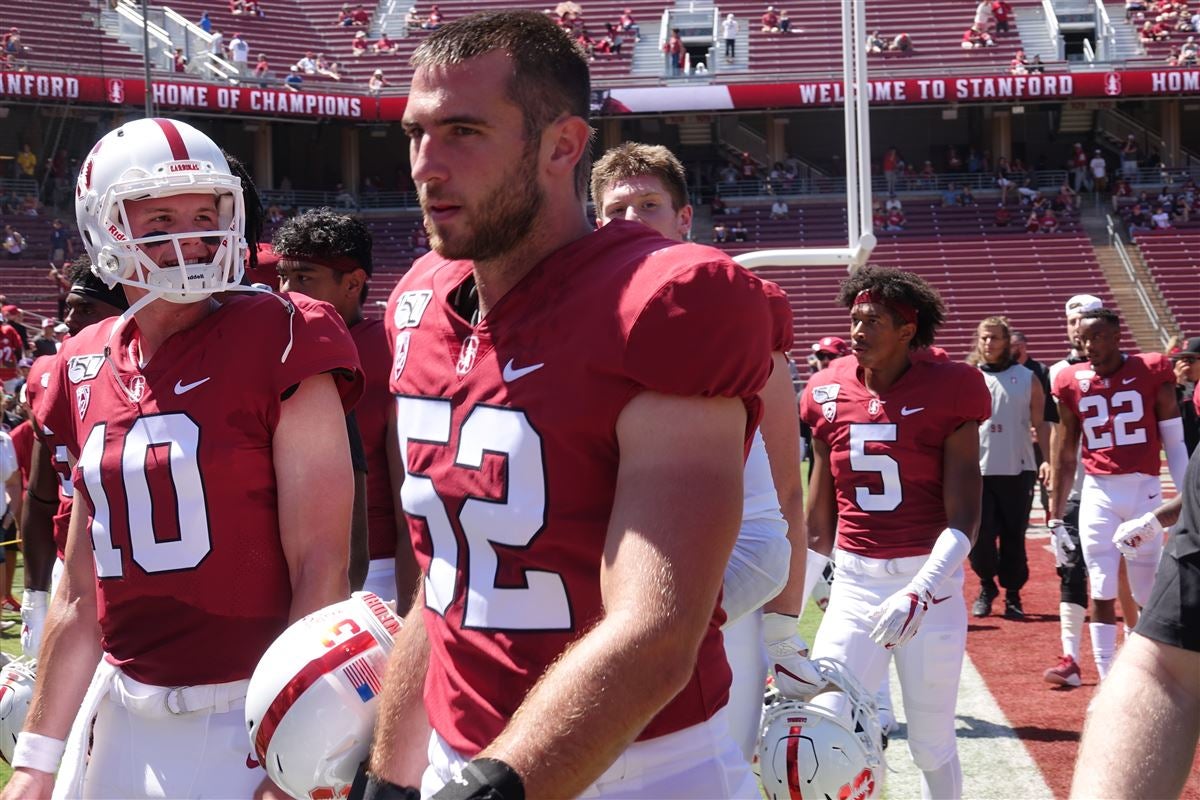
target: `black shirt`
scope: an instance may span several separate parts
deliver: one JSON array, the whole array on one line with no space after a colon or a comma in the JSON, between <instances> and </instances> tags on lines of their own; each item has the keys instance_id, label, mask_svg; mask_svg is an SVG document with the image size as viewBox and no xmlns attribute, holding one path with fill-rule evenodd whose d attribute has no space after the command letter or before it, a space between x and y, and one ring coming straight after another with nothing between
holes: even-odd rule
<instances>
[{"instance_id":1,"label":"black shirt","mask_svg":"<svg viewBox=\"0 0 1200 800\"><path fill-rule=\"evenodd\" d=\"M1172 528L1164 551L1178 558L1200 552L1200 447L1191 457L1181 489L1183 496L1181 514L1177 525Z\"/></svg>"}]
</instances>

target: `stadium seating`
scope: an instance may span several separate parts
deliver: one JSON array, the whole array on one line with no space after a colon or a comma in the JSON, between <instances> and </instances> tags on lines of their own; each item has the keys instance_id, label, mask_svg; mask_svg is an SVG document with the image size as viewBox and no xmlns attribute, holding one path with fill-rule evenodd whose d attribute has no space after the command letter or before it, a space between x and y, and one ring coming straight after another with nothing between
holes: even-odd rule
<instances>
[{"instance_id":1,"label":"stadium seating","mask_svg":"<svg viewBox=\"0 0 1200 800\"><path fill-rule=\"evenodd\" d=\"M141 54L133 51L118 39L109 36L96 25L97 4L82 0L29 0L19 3L6 4L0 19L6 29L14 25L21 29L22 44L27 48L22 60L43 71L65 71L88 74L128 74L142 69L143 61Z\"/></svg>"},{"instance_id":2,"label":"stadium seating","mask_svg":"<svg viewBox=\"0 0 1200 800\"><path fill-rule=\"evenodd\" d=\"M1200 229L1174 229L1138 235L1135 240L1151 274L1185 336L1200 335Z\"/></svg>"}]
</instances>

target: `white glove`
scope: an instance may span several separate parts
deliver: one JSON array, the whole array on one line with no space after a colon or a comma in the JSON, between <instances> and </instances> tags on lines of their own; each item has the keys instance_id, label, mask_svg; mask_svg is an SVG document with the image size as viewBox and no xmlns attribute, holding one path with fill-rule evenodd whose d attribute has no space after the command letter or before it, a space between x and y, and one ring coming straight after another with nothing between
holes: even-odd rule
<instances>
[{"instance_id":1,"label":"white glove","mask_svg":"<svg viewBox=\"0 0 1200 800\"><path fill-rule=\"evenodd\" d=\"M910 584L888 598L871 612L870 618L876 620L876 624L870 635L873 640L884 648L890 649L904 644L914 637L921 621L928 609L930 596Z\"/></svg>"},{"instance_id":2,"label":"white glove","mask_svg":"<svg viewBox=\"0 0 1200 800\"><path fill-rule=\"evenodd\" d=\"M764 614L763 622L764 638L776 689L786 698L805 698L813 696L826 684L826 680L808 658L809 647L797 630L798 617L769 612Z\"/></svg>"},{"instance_id":3,"label":"white glove","mask_svg":"<svg viewBox=\"0 0 1200 800\"><path fill-rule=\"evenodd\" d=\"M21 617L22 621L21 638L22 653L29 658L37 658L41 639L45 624L48 604L48 592L26 589L22 596Z\"/></svg>"},{"instance_id":4,"label":"white glove","mask_svg":"<svg viewBox=\"0 0 1200 800\"><path fill-rule=\"evenodd\" d=\"M1132 559L1138 557L1141 550L1156 542L1161 542L1164 533L1164 529L1153 512L1149 512L1133 520L1121 523L1117 528L1113 538L1113 542L1124 557Z\"/></svg>"},{"instance_id":5,"label":"white glove","mask_svg":"<svg viewBox=\"0 0 1200 800\"><path fill-rule=\"evenodd\" d=\"M1069 553L1076 551L1076 546L1067 529L1063 520L1051 519L1046 523L1051 532L1051 545L1057 567L1067 567L1069 560Z\"/></svg>"}]
</instances>

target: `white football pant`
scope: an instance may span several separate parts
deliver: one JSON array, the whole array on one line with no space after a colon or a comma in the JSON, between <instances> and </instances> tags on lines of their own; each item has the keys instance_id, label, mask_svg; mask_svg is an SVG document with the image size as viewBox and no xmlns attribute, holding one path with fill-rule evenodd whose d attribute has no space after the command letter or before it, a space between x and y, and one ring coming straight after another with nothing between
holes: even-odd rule
<instances>
[{"instance_id":1,"label":"white football pant","mask_svg":"<svg viewBox=\"0 0 1200 800\"><path fill-rule=\"evenodd\" d=\"M580 798L621 798L631 800L667 800L675 798L708 798L726 800L761 800L761 795L753 775L739 748L729 734L726 709L722 709L708 721L674 733L630 745L598 780L580 794ZM430 797L461 772L467 760L455 751L435 732L431 737L428 752L430 763L424 774L421 787L422 799Z\"/></svg>"},{"instance_id":2,"label":"white football pant","mask_svg":"<svg viewBox=\"0 0 1200 800\"><path fill-rule=\"evenodd\" d=\"M732 737L739 746L748 763L752 761L755 752L763 710L765 683L769 668L763 636L762 613L761 608L744 616L722 631L727 659L733 672L728 705L729 724Z\"/></svg>"},{"instance_id":3,"label":"white football pant","mask_svg":"<svg viewBox=\"0 0 1200 800\"><path fill-rule=\"evenodd\" d=\"M1112 600L1118 596L1118 572L1122 556L1112 539L1119 524L1154 510L1161 504L1161 483L1159 477L1135 473L1123 475L1088 475L1084 477L1080 502L1079 527L1085 562L1088 570L1091 599ZM1137 557L1125 561L1131 591L1139 607L1148 601L1164 543L1160 539L1140 550Z\"/></svg>"},{"instance_id":4,"label":"white football pant","mask_svg":"<svg viewBox=\"0 0 1200 800\"><path fill-rule=\"evenodd\" d=\"M395 561L393 557L384 559L372 559L369 563L368 570L362 590L371 592L386 602L395 602L397 590L395 579Z\"/></svg>"}]
</instances>

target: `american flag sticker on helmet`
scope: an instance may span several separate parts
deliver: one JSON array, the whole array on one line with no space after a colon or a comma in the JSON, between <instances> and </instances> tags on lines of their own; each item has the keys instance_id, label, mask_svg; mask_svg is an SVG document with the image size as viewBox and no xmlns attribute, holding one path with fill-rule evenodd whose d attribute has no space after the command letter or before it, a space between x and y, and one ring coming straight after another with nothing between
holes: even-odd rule
<instances>
[{"instance_id":1,"label":"american flag sticker on helmet","mask_svg":"<svg viewBox=\"0 0 1200 800\"><path fill-rule=\"evenodd\" d=\"M364 658L354 662L342 669L343 673L364 703L368 702L381 692L381 683L378 672L369 660Z\"/></svg>"}]
</instances>

